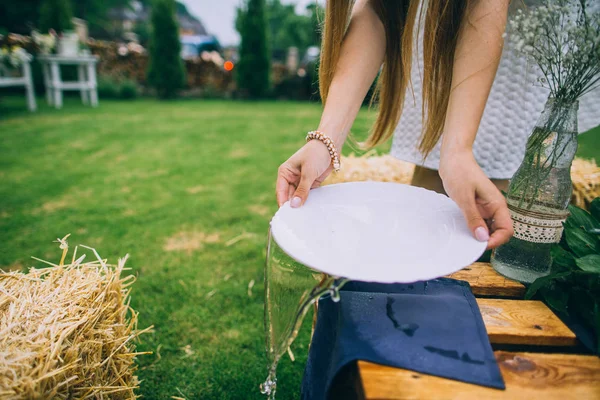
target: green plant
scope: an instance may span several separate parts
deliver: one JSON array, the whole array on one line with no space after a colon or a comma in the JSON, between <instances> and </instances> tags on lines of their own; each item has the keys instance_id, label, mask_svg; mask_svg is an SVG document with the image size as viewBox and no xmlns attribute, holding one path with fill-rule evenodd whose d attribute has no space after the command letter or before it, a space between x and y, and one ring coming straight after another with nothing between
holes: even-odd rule
<instances>
[{"instance_id":1,"label":"green plant","mask_svg":"<svg viewBox=\"0 0 600 400\"><path fill-rule=\"evenodd\" d=\"M530 299L537 294L546 301L549 306L560 313L574 317L581 321L595 332L597 343L596 353L600 354L600 198L596 198L591 204L589 213L575 206L569 206L570 215L564 225L564 233L561 243L552 248L553 265L551 274L538 279L527 289L526 298Z\"/></svg>"},{"instance_id":2,"label":"green plant","mask_svg":"<svg viewBox=\"0 0 600 400\"><path fill-rule=\"evenodd\" d=\"M138 89L137 84L134 80L126 79L121 82L119 89L119 97L122 99L135 99L138 95Z\"/></svg>"},{"instance_id":3,"label":"green plant","mask_svg":"<svg viewBox=\"0 0 600 400\"><path fill-rule=\"evenodd\" d=\"M101 77L98 81L97 89L98 95L101 99L114 99L118 98L120 93L120 89L118 83L114 79L107 77Z\"/></svg>"},{"instance_id":4,"label":"green plant","mask_svg":"<svg viewBox=\"0 0 600 400\"><path fill-rule=\"evenodd\" d=\"M159 98L164 99L172 98L176 97L178 90L183 87L185 80L185 76L184 67L180 56L181 48L177 23L175 15L175 2L172 0L157 0L153 3L151 20L152 26L152 32L150 46L150 63L148 73L148 81L151 86L155 88Z\"/></svg>"},{"instance_id":5,"label":"green plant","mask_svg":"<svg viewBox=\"0 0 600 400\"><path fill-rule=\"evenodd\" d=\"M265 0L247 0L245 6L239 13L239 31L241 36L240 53L240 59L237 65L237 74L236 75L238 87L245 95L254 98L264 97L269 92L270 86L270 54L268 46L267 23L265 4Z\"/></svg>"},{"instance_id":6,"label":"green plant","mask_svg":"<svg viewBox=\"0 0 600 400\"><path fill-rule=\"evenodd\" d=\"M43 0L40 9L40 14L39 27L42 32L46 32L52 29L59 33L72 29L73 27L71 19L73 15L70 0Z\"/></svg>"}]
</instances>

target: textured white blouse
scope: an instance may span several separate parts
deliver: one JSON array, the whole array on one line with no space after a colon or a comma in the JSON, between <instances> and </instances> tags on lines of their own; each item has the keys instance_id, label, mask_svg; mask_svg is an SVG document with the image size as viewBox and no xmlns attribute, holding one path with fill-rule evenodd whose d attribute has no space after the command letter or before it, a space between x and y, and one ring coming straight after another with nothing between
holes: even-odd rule
<instances>
[{"instance_id":1,"label":"textured white blouse","mask_svg":"<svg viewBox=\"0 0 600 400\"><path fill-rule=\"evenodd\" d=\"M526 141L542 111L549 94L548 90L533 84L540 75L533 62L526 59L514 49L514 46L507 37L497 73L485 109L478 131L473 150L476 160L489 178L508 179L516 172L524 156ZM422 129L422 86L423 64L422 43L414 48L419 49L413 58L412 81L415 97L408 89L402 115L394 134L391 154L399 159L436 170L439 168L440 148L441 141L424 161L417 148ZM584 132L600 124L600 89L597 89L580 99L578 119L579 132Z\"/></svg>"}]
</instances>

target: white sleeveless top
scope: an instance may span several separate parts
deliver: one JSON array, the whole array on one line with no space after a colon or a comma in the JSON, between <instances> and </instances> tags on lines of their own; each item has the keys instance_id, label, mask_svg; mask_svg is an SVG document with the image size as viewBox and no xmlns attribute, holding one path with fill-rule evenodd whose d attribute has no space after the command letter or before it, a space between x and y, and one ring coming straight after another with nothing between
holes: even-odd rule
<instances>
[{"instance_id":1,"label":"white sleeveless top","mask_svg":"<svg viewBox=\"0 0 600 400\"><path fill-rule=\"evenodd\" d=\"M475 158L488 177L496 179L509 179L517 170L524 156L526 141L542 111L549 94L548 90L534 85L535 80L540 76L534 63L517 53L512 42L507 37L496 76L481 121L473 148ZM440 150L441 140L428 157L424 160L417 148L422 129L422 89L423 61L422 46L420 43L418 54L413 58L412 77L415 100L408 89L402 115L394 134L391 153L396 158L435 170L439 169ZM600 124L600 89L596 89L580 99L578 119L579 132L584 132Z\"/></svg>"}]
</instances>

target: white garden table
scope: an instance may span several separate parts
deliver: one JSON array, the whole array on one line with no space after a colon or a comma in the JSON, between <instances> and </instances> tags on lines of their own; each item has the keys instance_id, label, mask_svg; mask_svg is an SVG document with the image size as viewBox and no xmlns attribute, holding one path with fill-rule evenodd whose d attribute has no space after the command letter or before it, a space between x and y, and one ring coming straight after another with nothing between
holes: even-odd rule
<instances>
[{"instance_id":1,"label":"white garden table","mask_svg":"<svg viewBox=\"0 0 600 400\"><path fill-rule=\"evenodd\" d=\"M68 90L79 90L83 104L90 104L93 108L98 105L97 83L96 72L96 64L98 60L98 56L88 55L71 56L51 55L39 56L39 60L42 65L45 85L47 102L57 108L61 108L63 101L63 91ZM76 65L78 70L78 81L63 81L61 77L60 68L63 65Z\"/></svg>"},{"instance_id":2,"label":"white garden table","mask_svg":"<svg viewBox=\"0 0 600 400\"><path fill-rule=\"evenodd\" d=\"M0 64L0 87L4 87L21 86L25 87L28 106L29 111L35 111L37 107L36 103L30 64L31 60L31 56L27 56L27 60L23 60L21 67L21 76L15 77L10 74L10 70L6 67Z\"/></svg>"}]
</instances>

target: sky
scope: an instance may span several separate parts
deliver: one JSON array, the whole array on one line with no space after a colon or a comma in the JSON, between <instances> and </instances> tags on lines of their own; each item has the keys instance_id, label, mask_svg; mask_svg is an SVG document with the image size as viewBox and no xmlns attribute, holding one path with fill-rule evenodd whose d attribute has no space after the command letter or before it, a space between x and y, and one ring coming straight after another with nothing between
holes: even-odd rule
<instances>
[{"instance_id":1,"label":"sky","mask_svg":"<svg viewBox=\"0 0 600 400\"><path fill-rule=\"evenodd\" d=\"M202 22L210 34L214 34L223 46L234 45L239 44L239 36L234 26L235 16L235 9L244 0L179 0L187 6L188 10ZM296 4L297 8L297 12L302 12L307 5L316 0L280 0L285 4Z\"/></svg>"}]
</instances>

